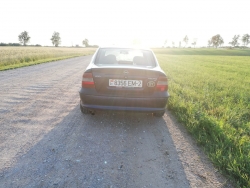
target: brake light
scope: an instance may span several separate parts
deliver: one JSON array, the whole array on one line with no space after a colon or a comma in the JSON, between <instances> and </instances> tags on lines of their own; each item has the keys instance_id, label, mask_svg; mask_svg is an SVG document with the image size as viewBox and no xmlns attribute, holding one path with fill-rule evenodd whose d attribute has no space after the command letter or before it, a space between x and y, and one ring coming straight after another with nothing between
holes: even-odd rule
<instances>
[{"instance_id":1,"label":"brake light","mask_svg":"<svg viewBox=\"0 0 250 188\"><path fill-rule=\"evenodd\" d=\"M156 90L159 91L167 91L168 89L168 81L167 77L159 77L158 80L156 87Z\"/></svg>"},{"instance_id":2,"label":"brake light","mask_svg":"<svg viewBox=\"0 0 250 188\"><path fill-rule=\"evenodd\" d=\"M84 73L82 79L82 87L85 88L94 88L95 86L92 73Z\"/></svg>"}]
</instances>

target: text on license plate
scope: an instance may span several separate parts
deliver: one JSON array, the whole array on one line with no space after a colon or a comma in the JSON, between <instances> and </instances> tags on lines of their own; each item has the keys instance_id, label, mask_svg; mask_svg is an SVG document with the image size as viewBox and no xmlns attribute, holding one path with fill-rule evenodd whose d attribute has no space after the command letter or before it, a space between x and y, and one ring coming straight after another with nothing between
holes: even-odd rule
<instances>
[{"instance_id":1,"label":"text on license plate","mask_svg":"<svg viewBox=\"0 0 250 188\"><path fill-rule=\"evenodd\" d=\"M142 87L142 80L127 80L113 79L109 79L109 86L113 86L124 87Z\"/></svg>"}]
</instances>

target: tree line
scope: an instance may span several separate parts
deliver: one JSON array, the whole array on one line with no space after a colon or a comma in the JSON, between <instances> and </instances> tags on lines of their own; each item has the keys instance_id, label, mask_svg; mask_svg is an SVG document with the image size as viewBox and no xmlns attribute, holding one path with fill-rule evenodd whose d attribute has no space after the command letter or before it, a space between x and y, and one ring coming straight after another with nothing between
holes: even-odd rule
<instances>
[{"instance_id":1,"label":"tree line","mask_svg":"<svg viewBox=\"0 0 250 188\"><path fill-rule=\"evenodd\" d=\"M21 32L18 36L19 43L0 43L0 46L21 46L21 45L25 46L29 43L31 38L28 33L27 31L22 31L24 32ZM60 33L55 31L52 35L51 39L50 39L53 45L53 46L57 47L61 44L61 40ZM89 41L88 39L84 39L82 42L82 44L86 47L99 47L96 45L89 45ZM38 44L34 45L30 45L33 46L42 46ZM76 47L79 47L77 44Z\"/></svg>"},{"instance_id":2,"label":"tree line","mask_svg":"<svg viewBox=\"0 0 250 188\"><path fill-rule=\"evenodd\" d=\"M241 39L243 46L247 47L247 46L250 42L250 35L248 34L244 34L241 38L240 40L240 35L234 35L234 36L230 42L229 43L232 47L239 46L240 44L239 42ZM223 38L218 34L214 36L209 40L208 41L208 46L210 47L211 45L216 48L219 46L220 46L225 43L224 42Z\"/></svg>"},{"instance_id":3,"label":"tree line","mask_svg":"<svg viewBox=\"0 0 250 188\"><path fill-rule=\"evenodd\" d=\"M240 45L239 41L242 41L243 46L246 47L247 47L250 42L250 35L248 34L244 34L240 39L240 35L235 35L229 43L232 47L235 47ZM208 42L207 46L209 47L213 46L211 47L217 48L223 44L224 44L224 40L220 34L219 34L212 36L208 41ZM182 40L185 44L185 48L188 45L189 39L187 35ZM192 45L193 45L195 49L195 47L197 43L197 39L195 38L191 44ZM175 47L175 42L172 41L172 46ZM164 45L166 45L168 41L166 39ZM179 47L181 47L181 40L179 43Z\"/></svg>"},{"instance_id":4,"label":"tree line","mask_svg":"<svg viewBox=\"0 0 250 188\"><path fill-rule=\"evenodd\" d=\"M18 36L19 43L0 43L0 46L18 46L22 45L26 46L29 42L31 38L28 33L27 31L22 31ZM241 40L244 47L247 47L250 42L250 35L248 34L244 34L240 40L240 35L235 35L229 43L232 47L235 47L240 45L239 41ZM221 35L219 34L212 36L211 39L208 40L207 46L217 48L223 44L224 44L224 41ZM51 39L52 43L55 47L57 47L61 44L61 40L60 33L55 31L52 35ZM184 40L180 41L179 44L179 48L183 47L181 45L181 43L182 41L185 43L185 47L188 45L189 39L187 35L182 39ZM82 44L86 47L99 47L96 45L92 45L94 46L89 45L89 41L88 39L84 39L82 42ZM197 43L197 39L195 38L191 44L192 45L195 47ZM172 46L175 47L175 42L172 41ZM166 45L168 41L166 39L164 45ZM31 46L42 46L38 44L34 45ZM75 46L78 47L78 45Z\"/></svg>"}]
</instances>

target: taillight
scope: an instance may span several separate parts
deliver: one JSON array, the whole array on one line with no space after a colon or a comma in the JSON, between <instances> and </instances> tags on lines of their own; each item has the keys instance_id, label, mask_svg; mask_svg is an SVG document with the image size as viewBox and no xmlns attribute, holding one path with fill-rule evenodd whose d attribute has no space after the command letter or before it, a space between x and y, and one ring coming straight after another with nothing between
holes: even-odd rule
<instances>
[{"instance_id":1,"label":"taillight","mask_svg":"<svg viewBox=\"0 0 250 188\"><path fill-rule=\"evenodd\" d=\"M156 90L159 91L167 91L168 89L168 81L167 77L159 77L158 80L156 87Z\"/></svg>"},{"instance_id":2,"label":"taillight","mask_svg":"<svg viewBox=\"0 0 250 188\"><path fill-rule=\"evenodd\" d=\"M84 73L82 79L82 87L85 88L94 88L95 86L92 73Z\"/></svg>"}]
</instances>

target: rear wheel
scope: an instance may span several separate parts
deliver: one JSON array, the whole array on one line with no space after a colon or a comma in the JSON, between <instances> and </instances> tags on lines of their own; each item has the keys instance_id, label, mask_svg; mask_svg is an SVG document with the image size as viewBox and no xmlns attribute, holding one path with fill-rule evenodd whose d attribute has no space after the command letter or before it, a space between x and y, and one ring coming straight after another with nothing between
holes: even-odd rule
<instances>
[{"instance_id":1,"label":"rear wheel","mask_svg":"<svg viewBox=\"0 0 250 188\"><path fill-rule=\"evenodd\" d=\"M165 113L165 111L163 111L154 113L152 114L157 117L162 117Z\"/></svg>"},{"instance_id":2,"label":"rear wheel","mask_svg":"<svg viewBox=\"0 0 250 188\"><path fill-rule=\"evenodd\" d=\"M82 106L80 103L80 109L83 114L89 114L89 110L87 108L83 107Z\"/></svg>"}]
</instances>

